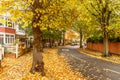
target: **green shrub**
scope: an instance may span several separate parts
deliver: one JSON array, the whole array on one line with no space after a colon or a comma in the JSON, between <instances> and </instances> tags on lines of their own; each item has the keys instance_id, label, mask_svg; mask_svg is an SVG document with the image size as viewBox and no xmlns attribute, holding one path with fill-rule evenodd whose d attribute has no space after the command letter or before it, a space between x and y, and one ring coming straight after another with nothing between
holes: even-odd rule
<instances>
[{"instance_id":1,"label":"green shrub","mask_svg":"<svg viewBox=\"0 0 120 80\"><path fill-rule=\"evenodd\" d=\"M93 36L93 37L88 38L87 41L88 42L97 43L98 42L103 43L103 37L102 36L98 37ZM110 38L109 36L109 41L112 42L120 42L120 37L115 38L115 37Z\"/></svg>"},{"instance_id":2,"label":"green shrub","mask_svg":"<svg viewBox=\"0 0 120 80\"><path fill-rule=\"evenodd\" d=\"M109 41L112 42L120 42L120 37L116 37L118 38L110 38Z\"/></svg>"},{"instance_id":3,"label":"green shrub","mask_svg":"<svg viewBox=\"0 0 120 80\"><path fill-rule=\"evenodd\" d=\"M97 37L94 36L89 38L88 37L87 42L97 43L98 42L102 43L103 41L103 37L102 36L98 37Z\"/></svg>"}]
</instances>

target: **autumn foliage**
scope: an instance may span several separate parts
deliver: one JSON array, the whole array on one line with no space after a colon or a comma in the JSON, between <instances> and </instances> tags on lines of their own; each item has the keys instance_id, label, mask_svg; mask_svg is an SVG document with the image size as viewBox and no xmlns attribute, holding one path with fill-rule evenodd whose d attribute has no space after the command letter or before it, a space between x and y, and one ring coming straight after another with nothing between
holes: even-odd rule
<instances>
[{"instance_id":1,"label":"autumn foliage","mask_svg":"<svg viewBox=\"0 0 120 80\"><path fill-rule=\"evenodd\" d=\"M32 53L29 53L24 55L17 59L7 58L6 57L2 63L2 70L0 74L0 79L5 80L9 80L7 79L14 80L18 80L16 79L23 80L86 80L80 73L76 72L75 72L72 70L63 56L59 56L56 52L57 52L57 49L49 49L44 51L46 52L43 55L43 60L45 64L45 68L46 76L44 76L44 77L39 74L41 73L35 73L34 75L29 72L30 69L32 64Z\"/></svg>"}]
</instances>

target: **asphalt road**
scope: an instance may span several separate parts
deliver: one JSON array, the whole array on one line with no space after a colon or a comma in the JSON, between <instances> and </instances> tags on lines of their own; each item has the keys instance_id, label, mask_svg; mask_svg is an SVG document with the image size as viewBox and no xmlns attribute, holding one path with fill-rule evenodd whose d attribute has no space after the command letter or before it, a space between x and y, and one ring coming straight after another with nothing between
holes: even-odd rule
<instances>
[{"instance_id":1,"label":"asphalt road","mask_svg":"<svg viewBox=\"0 0 120 80\"><path fill-rule=\"evenodd\" d=\"M113 63L98 59L94 58L78 52L75 48L66 47L64 48L60 48L58 51L59 54L61 54L59 55L64 54L65 58L67 58L68 62L73 70L77 71L81 73L85 76L90 78L92 80L120 80L120 65L118 64Z\"/></svg>"}]
</instances>

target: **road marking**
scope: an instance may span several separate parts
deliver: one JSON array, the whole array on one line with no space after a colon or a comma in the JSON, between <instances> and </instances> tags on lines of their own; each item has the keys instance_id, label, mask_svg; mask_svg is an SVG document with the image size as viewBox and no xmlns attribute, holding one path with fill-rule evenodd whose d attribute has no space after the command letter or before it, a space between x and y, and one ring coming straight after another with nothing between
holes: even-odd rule
<instances>
[{"instance_id":1,"label":"road marking","mask_svg":"<svg viewBox=\"0 0 120 80\"><path fill-rule=\"evenodd\" d=\"M87 62L86 61L75 56L74 57L71 53L71 56L83 62Z\"/></svg>"},{"instance_id":2,"label":"road marking","mask_svg":"<svg viewBox=\"0 0 120 80\"><path fill-rule=\"evenodd\" d=\"M69 49L62 49L62 51L69 51Z\"/></svg>"},{"instance_id":3,"label":"road marking","mask_svg":"<svg viewBox=\"0 0 120 80\"><path fill-rule=\"evenodd\" d=\"M118 72L114 70L109 69L105 69L103 70L114 72L112 73L120 74L120 72Z\"/></svg>"}]
</instances>

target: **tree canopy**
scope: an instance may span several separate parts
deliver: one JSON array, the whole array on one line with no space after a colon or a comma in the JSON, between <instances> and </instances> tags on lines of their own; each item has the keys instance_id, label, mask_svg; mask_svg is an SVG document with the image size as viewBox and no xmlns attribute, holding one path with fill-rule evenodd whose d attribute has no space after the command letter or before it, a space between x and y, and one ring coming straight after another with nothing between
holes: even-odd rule
<instances>
[{"instance_id":1,"label":"tree canopy","mask_svg":"<svg viewBox=\"0 0 120 80\"><path fill-rule=\"evenodd\" d=\"M8 17L13 21L17 23L22 25L23 29L25 27L30 27L30 24L32 27L34 39L33 44L33 62L32 67L30 71L31 73L35 73L37 71L41 71L43 76L44 74L45 76L44 67L44 63L42 59L42 54L43 48L42 43L43 39L42 34L43 36L42 31L47 30L52 30L56 31L57 30L64 31L69 27L71 27L74 22L75 18L77 17L75 13L75 11L77 0L44 0L1 0L0 3L0 14L3 14Z\"/></svg>"}]
</instances>

